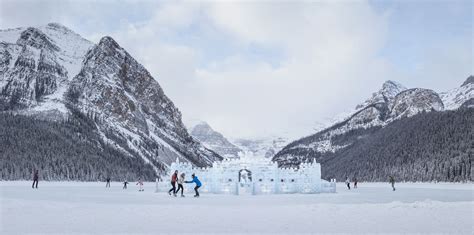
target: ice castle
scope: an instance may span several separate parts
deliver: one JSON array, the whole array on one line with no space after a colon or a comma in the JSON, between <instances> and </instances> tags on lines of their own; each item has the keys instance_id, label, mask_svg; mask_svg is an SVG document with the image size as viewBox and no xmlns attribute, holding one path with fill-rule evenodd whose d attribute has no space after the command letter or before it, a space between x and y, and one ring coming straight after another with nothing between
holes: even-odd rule
<instances>
[{"instance_id":1,"label":"ice castle","mask_svg":"<svg viewBox=\"0 0 474 235\"><path fill-rule=\"evenodd\" d=\"M191 180L191 176L194 172L203 184L200 191L221 194L249 195L270 194L301 193L332 193L336 192L336 184L335 180L327 181L321 179L321 165L315 161L302 163L299 168L279 168L277 163L263 157L242 157L237 159L227 159L213 163L212 167L204 168L199 168L193 167L189 162L181 162L177 159L170 167L167 175L161 183L157 179L156 187L156 191L168 191L171 187L170 182L171 176L177 169L179 173L186 173L186 180ZM192 187L185 186L186 191L192 192Z\"/></svg>"}]
</instances>

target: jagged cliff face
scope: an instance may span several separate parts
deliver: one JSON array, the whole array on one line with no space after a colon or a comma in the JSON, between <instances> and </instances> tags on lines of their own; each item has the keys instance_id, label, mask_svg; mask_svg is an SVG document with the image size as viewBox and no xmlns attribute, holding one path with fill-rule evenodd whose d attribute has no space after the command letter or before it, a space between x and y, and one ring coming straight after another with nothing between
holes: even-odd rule
<instances>
[{"instance_id":1,"label":"jagged cliff face","mask_svg":"<svg viewBox=\"0 0 474 235\"><path fill-rule=\"evenodd\" d=\"M28 115L49 113L53 111L65 117L75 112L85 114L96 123L98 131L104 140L131 157L139 156L154 167L158 173L165 169L170 163L178 158L198 166L209 166L213 161L222 159L219 155L207 149L189 135L181 120L181 114L170 99L166 96L158 83L147 70L114 41L111 37L105 37L96 45L82 38L70 30L58 24L49 24L42 27L0 31L0 108Z\"/></svg>"},{"instance_id":2,"label":"jagged cliff face","mask_svg":"<svg viewBox=\"0 0 474 235\"><path fill-rule=\"evenodd\" d=\"M363 103L360 104L356 106L356 110L358 109L362 109L370 105L380 103L385 103L389 104L393 99L393 98L401 92L407 89L405 87L399 83L390 80L385 82L380 90L372 94L372 97L368 99Z\"/></svg>"},{"instance_id":3,"label":"jagged cliff face","mask_svg":"<svg viewBox=\"0 0 474 235\"><path fill-rule=\"evenodd\" d=\"M398 119L404 117L410 117L417 114L421 112L440 111L444 110L444 106L442 101L437 93L432 90L417 88L404 91L398 94L390 105L390 119Z\"/></svg>"},{"instance_id":4,"label":"jagged cliff face","mask_svg":"<svg viewBox=\"0 0 474 235\"><path fill-rule=\"evenodd\" d=\"M291 166L299 165L302 161L315 158L320 162L324 156L334 155L337 152L370 135L379 129L393 122L402 118L411 117L422 112L441 111L445 110L444 103L448 103L449 109L456 109L462 106L469 106L474 94L470 77L461 87L440 96L434 91L427 89L416 88L407 90L404 86L392 81L385 82L380 90L372 95L373 96L361 104L343 120L313 135L295 141L286 146L274 156L273 160L278 161L280 165ZM347 136L355 136L358 138L347 138Z\"/></svg>"},{"instance_id":5,"label":"jagged cliff face","mask_svg":"<svg viewBox=\"0 0 474 235\"><path fill-rule=\"evenodd\" d=\"M10 109L19 109L35 105L42 100L45 96L50 95L57 91L58 87L67 80L67 72L65 68L58 63L58 58L57 54L59 49L45 34L38 29L32 28L26 28L20 35L15 44L3 42L0 45L0 53L2 57L0 64L0 82L1 86L0 101L0 106L3 110Z\"/></svg>"},{"instance_id":6,"label":"jagged cliff face","mask_svg":"<svg viewBox=\"0 0 474 235\"><path fill-rule=\"evenodd\" d=\"M208 124L204 122L200 122L191 129L191 135L197 139L207 147L213 150L222 156L228 158L235 158L239 157L239 154L242 154L242 150L233 144L228 140L220 133L212 129Z\"/></svg>"},{"instance_id":7,"label":"jagged cliff face","mask_svg":"<svg viewBox=\"0 0 474 235\"><path fill-rule=\"evenodd\" d=\"M0 110L26 110L28 114L39 113L47 113L53 111L64 117L67 112L63 102L63 94L68 88L70 80L79 72L83 58L93 43L84 39L77 34L59 24L51 23L46 26L0 30Z\"/></svg>"}]
</instances>

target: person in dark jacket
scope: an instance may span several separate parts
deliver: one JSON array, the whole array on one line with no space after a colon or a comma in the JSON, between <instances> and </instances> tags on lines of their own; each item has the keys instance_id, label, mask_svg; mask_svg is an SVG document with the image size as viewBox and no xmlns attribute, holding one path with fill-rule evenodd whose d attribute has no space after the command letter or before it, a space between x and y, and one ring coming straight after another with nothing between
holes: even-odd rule
<instances>
[{"instance_id":1,"label":"person in dark jacket","mask_svg":"<svg viewBox=\"0 0 474 235\"><path fill-rule=\"evenodd\" d=\"M194 178L190 181L185 181L185 183L195 183L196 185L194 189L196 194L194 197L199 197L199 193L198 190L202 185L197 176L194 175L196 174L192 174L192 178Z\"/></svg>"},{"instance_id":2,"label":"person in dark jacket","mask_svg":"<svg viewBox=\"0 0 474 235\"><path fill-rule=\"evenodd\" d=\"M178 171L176 170L172 176L171 179L171 183L172 187L169 191L169 194L170 196L172 191L173 193L173 195L176 196L176 183L178 176Z\"/></svg>"},{"instance_id":3,"label":"person in dark jacket","mask_svg":"<svg viewBox=\"0 0 474 235\"><path fill-rule=\"evenodd\" d=\"M393 191L395 191L396 190L394 186L395 182L395 180L393 176L390 176L389 179L389 181L392 187Z\"/></svg>"},{"instance_id":4,"label":"person in dark jacket","mask_svg":"<svg viewBox=\"0 0 474 235\"><path fill-rule=\"evenodd\" d=\"M357 182L358 184L357 178L354 178L354 189L357 188Z\"/></svg>"},{"instance_id":5,"label":"person in dark jacket","mask_svg":"<svg viewBox=\"0 0 474 235\"><path fill-rule=\"evenodd\" d=\"M127 186L128 182L126 181L124 181L123 186L124 184L123 189L127 189Z\"/></svg>"},{"instance_id":6,"label":"person in dark jacket","mask_svg":"<svg viewBox=\"0 0 474 235\"><path fill-rule=\"evenodd\" d=\"M35 170L34 173L33 177L33 181L32 188L35 188L35 185L37 189L38 187L38 182L39 178L38 174L38 170Z\"/></svg>"},{"instance_id":7,"label":"person in dark jacket","mask_svg":"<svg viewBox=\"0 0 474 235\"><path fill-rule=\"evenodd\" d=\"M107 177L106 180L106 187L110 187L110 181L111 181L110 177Z\"/></svg>"}]
</instances>

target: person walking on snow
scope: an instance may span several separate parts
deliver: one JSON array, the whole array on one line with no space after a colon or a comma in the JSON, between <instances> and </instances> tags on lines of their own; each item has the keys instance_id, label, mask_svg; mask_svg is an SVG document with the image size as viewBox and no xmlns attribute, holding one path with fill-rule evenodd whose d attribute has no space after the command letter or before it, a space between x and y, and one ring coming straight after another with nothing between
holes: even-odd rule
<instances>
[{"instance_id":1,"label":"person walking on snow","mask_svg":"<svg viewBox=\"0 0 474 235\"><path fill-rule=\"evenodd\" d=\"M111 181L110 177L107 177L106 180L106 187L110 187L110 179Z\"/></svg>"},{"instance_id":2,"label":"person walking on snow","mask_svg":"<svg viewBox=\"0 0 474 235\"><path fill-rule=\"evenodd\" d=\"M393 176L390 176L389 179L390 184L391 183L393 191L395 191L395 186L394 188L395 180Z\"/></svg>"},{"instance_id":3,"label":"person walking on snow","mask_svg":"<svg viewBox=\"0 0 474 235\"><path fill-rule=\"evenodd\" d=\"M178 190L177 188L176 195L181 189L181 197L184 197L184 193L183 195L184 190L183 183L184 185L185 177L185 173L182 173L179 177L177 181L178 185Z\"/></svg>"},{"instance_id":4,"label":"person walking on snow","mask_svg":"<svg viewBox=\"0 0 474 235\"><path fill-rule=\"evenodd\" d=\"M143 180L142 182L141 178L139 178L137 184L135 185L139 185L139 191L144 191L143 186Z\"/></svg>"},{"instance_id":5,"label":"person walking on snow","mask_svg":"<svg viewBox=\"0 0 474 235\"><path fill-rule=\"evenodd\" d=\"M124 181L123 186L124 184L123 189L127 189L127 186L128 182L126 181Z\"/></svg>"},{"instance_id":6,"label":"person walking on snow","mask_svg":"<svg viewBox=\"0 0 474 235\"><path fill-rule=\"evenodd\" d=\"M193 172L192 177L193 179L190 181L185 181L185 183L194 183L197 185L194 188L196 195L193 197L199 197L199 193L198 190L202 185L197 176L196 177L194 173Z\"/></svg>"},{"instance_id":7,"label":"person walking on snow","mask_svg":"<svg viewBox=\"0 0 474 235\"><path fill-rule=\"evenodd\" d=\"M354 189L357 188L357 182L358 184L357 178L354 178Z\"/></svg>"},{"instance_id":8,"label":"person walking on snow","mask_svg":"<svg viewBox=\"0 0 474 235\"><path fill-rule=\"evenodd\" d=\"M349 177L347 177L345 182L347 186L348 190L350 190L350 182Z\"/></svg>"},{"instance_id":9,"label":"person walking on snow","mask_svg":"<svg viewBox=\"0 0 474 235\"><path fill-rule=\"evenodd\" d=\"M176 183L178 176L178 171L176 170L172 176L171 179L171 183L172 187L169 191L169 194L170 196L172 191L173 193L173 195L176 196Z\"/></svg>"},{"instance_id":10,"label":"person walking on snow","mask_svg":"<svg viewBox=\"0 0 474 235\"><path fill-rule=\"evenodd\" d=\"M38 170L35 170L33 176L33 181L32 188L35 188L35 185L37 189L38 187L38 181L39 177L38 174Z\"/></svg>"}]
</instances>

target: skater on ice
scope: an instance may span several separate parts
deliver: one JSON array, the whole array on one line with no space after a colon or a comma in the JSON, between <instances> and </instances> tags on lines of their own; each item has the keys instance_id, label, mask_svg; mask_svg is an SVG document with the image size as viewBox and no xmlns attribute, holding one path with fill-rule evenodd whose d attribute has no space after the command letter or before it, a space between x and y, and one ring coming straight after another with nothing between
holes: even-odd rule
<instances>
[{"instance_id":1,"label":"skater on ice","mask_svg":"<svg viewBox=\"0 0 474 235\"><path fill-rule=\"evenodd\" d=\"M124 181L123 185L123 189L127 189L127 186L128 182L126 181Z\"/></svg>"},{"instance_id":2,"label":"skater on ice","mask_svg":"<svg viewBox=\"0 0 474 235\"><path fill-rule=\"evenodd\" d=\"M181 197L184 197L183 190L184 192L184 188L183 186L185 179L185 173L182 173L179 177L177 182L178 184L178 188L175 194L176 195L181 189Z\"/></svg>"},{"instance_id":3,"label":"skater on ice","mask_svg":"<svg viewBox=\"0 0 474 235\"><path fill-rule=\"evenodd\" d=\"M201 186L202 185L197 176L196 177L194 173L192 175L192 180L190 181L185 181L185 183L194 183L197 185L194 187L195 193L196 193L194 197L199 197L199 193L198 190Z\"/></svg>"},{"instance_id":4,"label":"skater on ice","mask_svg":"<svg viewBox=\"0 0 474 235\"><path fill-rule=\"evenodd\" d=\"M395 191L395 186L394 188L395 180L393 176L390 176L389 179L389 181L392 187L392 190Z\"/></svg>"},{"instance_id":5,"label":"skater on ice","mask_svg":"<svg viewBox=\"0 0 474 235\"><path fill-rule=\"evenodd\" d=\"M33 177L33 181L32 188L35 188L35 185L37 189L38 187L38 181L39 177L38 174L38 170L35 170L34 173Z\"/></svg>"},{"instance_id":6,"label":"skater on ice","mask_svg":"<svg viewBox=\"0 0 474 235\"><path fill-rule=\"evenodd\" d=\"M347 186L348 190L352 189L350 187L350 182L349 177L347 177L345 182Z\"/></svg>"},{"instance_id":7,"label":"skater on ice","mask_svg":"<svg viewBox=\"0 0 474 235\"><path fill-rule=\"evenodd\" d=\"M138 185L139 185L139 189L140 193L142 191L144 191L143 186L143 180L142 182L141 178L139 178L137 183L135 184Z\"/></svg>"},{"instance_id":8,"label":"skater on ice","mask_svg":"<svg viewBox=\"0 0 474 235\"><path fill-rule=\"evenodd\" d=\"M106 187L110 187L110 181L111 181L110 177L107 177L106 180Z\"/></svg>"},{"instance_id":9,"label":"skater on ice","mask_svg":"<svg viewBox=\"0 0 474 235\"><path fill-rule=\"evenodd\" d=\"M357 182L358 184L357 178L354 178L354 189L357 188Z\"/></svg>"},{"instance_id":10,"label":"skater on ice","mask_svg":"<svg viewBox=\"0 0 474 235\"><path fill-rule=\"evenodd\" d=\"M171 179L171 183L172 187L169 191L169 194L170 196L172 191L173 193L173 195L176 196L176 183L178 176L178 171L176 170L172 176Z\"/></svg>"}]
</instances>

